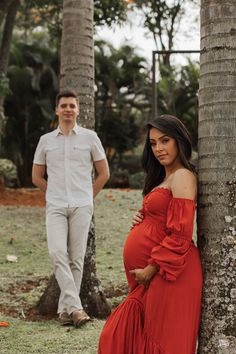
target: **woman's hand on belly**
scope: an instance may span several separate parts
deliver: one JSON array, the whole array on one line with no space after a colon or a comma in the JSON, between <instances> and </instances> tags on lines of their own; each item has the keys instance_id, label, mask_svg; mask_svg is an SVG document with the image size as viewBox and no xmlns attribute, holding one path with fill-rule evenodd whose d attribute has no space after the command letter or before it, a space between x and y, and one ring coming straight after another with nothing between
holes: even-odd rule
<instances>
[{"instance_id":1,"label":"woman's hand on belly","mask_svg":"<svg viewBox=\"0 0 236 354\"><path fill-rule=\"evenodd\" d=\"M144 214L140 211L138 211L133 218L132 222L131 229L135 226L139 224L143 221L144 217Z\"/></svg>"},{"instance_id":2,"label":"woman's hand on belly","mask_svg":"<svg viewBox=\"0 0 236 354\"><path fill-rule=\"evenodd\" d=\"M147 288L148 288L150 281L155 274L157 273L158 269L158 268L151 265L149 265L142 269L135 269L130 271L131 274L134 275L135 279L137 282L137 283L142 285Z\"/></svg>"}]
</instances>

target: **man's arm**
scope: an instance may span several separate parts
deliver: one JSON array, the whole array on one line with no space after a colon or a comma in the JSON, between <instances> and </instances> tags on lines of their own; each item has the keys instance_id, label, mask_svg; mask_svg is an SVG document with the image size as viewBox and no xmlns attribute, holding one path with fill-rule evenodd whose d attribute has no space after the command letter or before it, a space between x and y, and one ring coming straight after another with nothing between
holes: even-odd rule
<instances>
[{"instance_id":1,"label":"man's arm","mask_svg":"<svg viewBox=\"0 0 236 354\"><path fill-rule=\"evenodd\" d=\"M43 191L45 192L47 188L47 182L44 176L45 176L45 172L46 168L45 165L43 165L33 164L32 173L32 181L34 185L38 187Z\"/></svg>"},{"instance_id":2,"label":"man's arm","mask_svg":"<svg viewBox=\"0 0 236 354\"><path fill-rule=\"evenodd\" d=\"M93 186L93 197L95 198L97 194L98 194L105 184L109 178L110 176L109 167L106 159L102 159L104 160L95 161L94 164L96 171L97 175L94 181Z\"/></svg>"}]
</instances>

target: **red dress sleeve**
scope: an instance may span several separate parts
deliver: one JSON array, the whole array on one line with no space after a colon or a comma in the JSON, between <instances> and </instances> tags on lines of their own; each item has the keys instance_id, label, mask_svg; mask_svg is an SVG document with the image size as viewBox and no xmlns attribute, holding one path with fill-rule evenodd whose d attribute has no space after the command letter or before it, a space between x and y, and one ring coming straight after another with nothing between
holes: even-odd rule
<instances>
[{"instance_id":1,"label":"red dress sleeve","mask_svg":"<svg viewBox=\"0 0 236 354\"><path fill-rule=\"evenodd\" d=\"M173 198L170 202L167 214L167 224L166 235L160 244L152 249L150 258L148 263L159 267L159 272L160 276L169 281L175 281L185 268L186 264L186 258L189 252L191 245L193 231L195 208L195 202L189 199L179 198Z\"/></svg>"}]
</instances>

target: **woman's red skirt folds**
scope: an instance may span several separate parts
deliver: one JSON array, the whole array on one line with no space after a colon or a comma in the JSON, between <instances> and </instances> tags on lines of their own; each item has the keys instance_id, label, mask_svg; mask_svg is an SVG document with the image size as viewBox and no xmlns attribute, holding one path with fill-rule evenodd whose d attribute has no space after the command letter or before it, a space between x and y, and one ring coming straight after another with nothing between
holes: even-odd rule
<instances>
[{"instance_id":1,"label":"woman's red skirt folds","mask_svg":"<svg viewBox=\"0 0 236 354\"><path fill-rule=\"evenodd\" d=\"M124 264L130 289L129 295L112 313L108 319L101 334L98 353L103 354L195 354L200 314L202 282L202 274L199 253L192 240L195 209L195 204L192 200L181 198L173 198L171 192L164 188L157 188L144 197L142 209L144 220L132 229L127 238L124 249ZM150 264L159 266L159 271L152 279L148 288L138 285L129 271L133 269L145 267Z\"/></svg>"}]
</instances>

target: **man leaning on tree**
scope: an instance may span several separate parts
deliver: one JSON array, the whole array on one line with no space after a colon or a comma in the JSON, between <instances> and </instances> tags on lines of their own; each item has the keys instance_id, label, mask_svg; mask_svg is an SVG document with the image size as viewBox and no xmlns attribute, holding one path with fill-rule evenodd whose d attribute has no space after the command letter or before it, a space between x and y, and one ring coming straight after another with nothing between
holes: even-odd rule
<instances>
[{"instance_id":1,"label":"man leaning on tree","mask_svg":"<svg viewBox=\"0 0 236 354\"><path fill-rule=\"evenodd\" d=\"M91 319L83 309L79 295L80 291L89 228L93 212L93 199L104 186L109 177L109 168L101 142L95 132L78 126L76 122L79 111L79 103L76 94L70 91L58 93L56 100L56 112L59 122L58 128L53 131L42 136L37 146L33 162L32 179L33 183L42 190L46 192L46 225L48 249L52 263L55 276L58 282L61 291L58 306L59 321L62 325L69 324L79 327ZM92 171L94 165L96 172L96 178L92 184ZM47 172L47 180L44 178Z\"/></svg>"}]
</instances>

